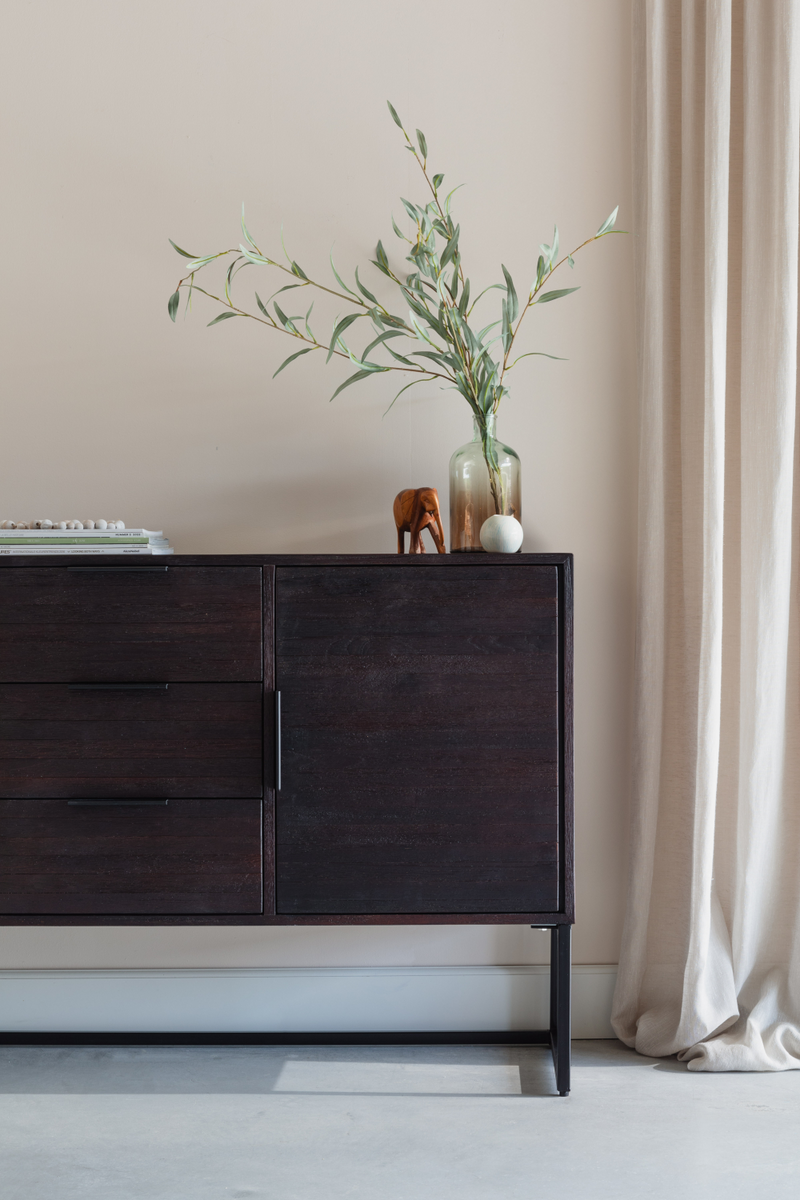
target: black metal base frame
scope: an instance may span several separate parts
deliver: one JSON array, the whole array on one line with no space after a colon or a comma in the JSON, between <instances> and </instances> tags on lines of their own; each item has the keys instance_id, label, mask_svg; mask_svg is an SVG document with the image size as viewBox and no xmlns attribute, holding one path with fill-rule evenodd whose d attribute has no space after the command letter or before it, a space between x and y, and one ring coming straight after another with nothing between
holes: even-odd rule
<instances>
[{"instance_id":1,"label":"black metal base frame","mask_svg":"<svg viewBox=\"0 0 800 1200\"><path fill-rule=\"evenodd\" d=\"M569 1095L571 1067L571 925L551 926L550 997L550 1028L543 1030L509 1031L353 1032L277 1032L220 1033L208 1032L122 1032L94 1033L72 1032L0 1032L0 1045L37 1046L201 1046L205 1045L226 1046L469 1045L549 1045L553 1056L557 1089L560 1096Z\"/></svg>"}]
</instances>

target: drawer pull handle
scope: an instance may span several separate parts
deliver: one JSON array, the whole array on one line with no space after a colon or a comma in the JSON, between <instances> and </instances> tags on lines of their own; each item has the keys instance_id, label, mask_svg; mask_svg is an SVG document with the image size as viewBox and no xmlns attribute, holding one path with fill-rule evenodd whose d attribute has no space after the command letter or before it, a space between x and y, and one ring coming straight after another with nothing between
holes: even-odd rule
<instances>
[{"instance_id":1,"label":"drawer pull handle","mask_svg":"<svg viewBox=\"0 0 800 1200\"><path fill-rule=\"evenodd\" d=\"M168 565L160 565L158 566L68 566L66 571L76 573L124 573L137 572L154 573L152 572L164 573L168 571Z\"/></svg>"},{"instance_id":2,"label":"drawer pull handle","mask_svg":"<svg viewBox=\"0 0 800 1200\"><path fill-rule=\"evenodd\" d=\"M151 807L168 805L168 799L78 799L67 801L68 806L144 806Z\"/></svg>"},{"instance_id":3,"label":"drawer pull handle","mask_svg":"<svg viewBox=\"0 0 800 1200\"><path fill-rule=\"evenodd\" d=\"M84 691L91 690L114 691L143 690L154 690L167 691L169 683L74 683L68 685L68 691Z\"/></svg>"},{"instance_id":4,"label":"drawer pull handle","mask_svg":"<svg viewBox=\"0 0 800 1200\"><path fill-rule=\"evenodd\" d=\"M276 791L281 791L281 695L280 691L275 691L275 719L276 723L275 734L275 777Z\"/></svg>"}]
</instances>

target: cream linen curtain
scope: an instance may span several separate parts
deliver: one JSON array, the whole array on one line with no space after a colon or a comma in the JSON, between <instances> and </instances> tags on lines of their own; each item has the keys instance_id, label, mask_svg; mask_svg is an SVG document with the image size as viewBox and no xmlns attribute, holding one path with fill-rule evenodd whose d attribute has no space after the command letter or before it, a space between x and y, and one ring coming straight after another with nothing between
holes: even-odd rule
<instances>
[{"instance_id":1,"label":"cream linen curtain","mask_svg":"<svg viewBox=\"0 0 800 1200\"><path fill-rule=\"evenodd\" d=\"M796 451L800 149L800 0L634 0L634 84L641 415L639 590L633 852L628 913L613 1018L617 1035L643 1053L688 1058L690 1071L800 1069L800 755L799 466Z\"/></svg>"}]
</instances>

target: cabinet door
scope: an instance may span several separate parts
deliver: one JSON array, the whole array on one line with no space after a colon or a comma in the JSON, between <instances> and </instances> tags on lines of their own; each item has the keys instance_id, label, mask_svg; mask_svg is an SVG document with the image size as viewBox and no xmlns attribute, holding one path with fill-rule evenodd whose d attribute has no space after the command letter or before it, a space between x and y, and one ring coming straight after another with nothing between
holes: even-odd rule
<instances>
[{"instance_id":1,"label":"cabinet door","mask_svg":"<svg viewBox=\"0 0 800 1200\"><path fill-rule=\"evenodd\" d=\"M557 911L559 894L559 737L558 568L547 565L426 565L422 567L291 567L277 569L276 668L282 715L282 788L277 794L276 855L277 913L282 914L479 914Z\"/></svg>"}]
</instances>

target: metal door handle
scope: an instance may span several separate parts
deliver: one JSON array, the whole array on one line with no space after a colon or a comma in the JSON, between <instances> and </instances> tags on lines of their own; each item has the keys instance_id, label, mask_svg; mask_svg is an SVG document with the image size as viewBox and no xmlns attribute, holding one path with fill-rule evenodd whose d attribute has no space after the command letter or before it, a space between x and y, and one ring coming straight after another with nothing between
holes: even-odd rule
<instances>
[{"instance_id":1,"label":"metal door handle","mask_svg":"<svg viewBox=\"0 0 800 1200\"><path fill-rule=\"evenodd\" d=\"M275 781L276 791L281 791L281 695L280 691L275 691L275 720L276 724L275 733Z\"/></svg>"}]
</instances>

